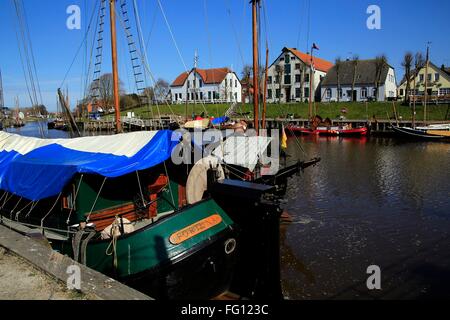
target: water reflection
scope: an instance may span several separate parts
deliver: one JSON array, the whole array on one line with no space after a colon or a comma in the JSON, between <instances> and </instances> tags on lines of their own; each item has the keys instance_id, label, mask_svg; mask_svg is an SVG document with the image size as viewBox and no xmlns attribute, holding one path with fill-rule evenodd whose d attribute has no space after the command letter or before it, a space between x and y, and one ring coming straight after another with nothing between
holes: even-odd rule
<instances>
[{"instance_id":1,"label":"water reflection","mask_svg":"<svg viewBox=\"0 0 450 320\"><path fill-rule=\"evenodd\" d=\"M401 143L387 138L369 138L359 139L332 137L298 137L304 152L297 148L293 137L288 143L288 162L320 156L323 160L317 167L307 169L301 177L291 179L286 208L293 216L294 222L285 228L282 275L285 294L292 299L319 298L368 298L379 297L388 298L392 295L372 294L365 288L366 268L371 264L377 264L389 274L391 266L410 280L406 285L394 277L383 277L383 292L387 293L395 287L396 296L407 297L406 293L414 289L412 296L421 297L435 296L440 291L433 279L424 277L427 273L417 273L418 264L427 262L432 265L427 270L445 270L449 265L450 242L438 241L443 237L448 237L450 232L450 144L438 143ZM355 286L359 288L350 292L343 289ZM421 252L419 262L411 259Z\"/></svg>"}]
</instances>

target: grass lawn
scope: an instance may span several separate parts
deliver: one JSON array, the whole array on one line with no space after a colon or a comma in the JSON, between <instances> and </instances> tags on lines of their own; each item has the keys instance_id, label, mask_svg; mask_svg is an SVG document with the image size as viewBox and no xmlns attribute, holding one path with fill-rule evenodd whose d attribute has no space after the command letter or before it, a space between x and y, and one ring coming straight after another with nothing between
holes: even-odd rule
<instances>
[{"instance_id":1,"label":"grass lawn","mask_svg":"<svg viewBox=\"0 0 450 320\"><path fill-rule=\"evenodd\" d=\"M378 120L394 117L393 102L371 102L366 104L356 102L352 103L344 102L338 103L334 103L315 103L315 109L317 114L324 118L328 117L332 119L336 119L343 115L348 119L370 119L374 114ZM293 103L291 104L267 104L267 118L284 118L288 115L294 115L294 118L308 118L308 103ZM121 113L125 116L128 111L133 111L137 117L144 118L151 118L153 109L153 116L164 115L186 115L186 107L183 103L178 105L169 105L151 106L151 110L148 106L128 110ZM204 105L200 104L194 105L189 103L187 116L191 117L193 112L200 115L203 111L210 116L222 116L231 104L208 104ZM450 106L448 105L429 105L427 108L427 120L441 121L444 120L450 120ZM399 116L404 120L410 120L412 116L411 108L397 103L395 105ZM237 112L251 112L250 117L253 117L253 106L249 104L241 104L236 109ZM417 121L423 120L424 112L423 106L416 106L416 117ZM348 109L346 114L340 113L343 108Z\"/></svg>"}]
</instances>

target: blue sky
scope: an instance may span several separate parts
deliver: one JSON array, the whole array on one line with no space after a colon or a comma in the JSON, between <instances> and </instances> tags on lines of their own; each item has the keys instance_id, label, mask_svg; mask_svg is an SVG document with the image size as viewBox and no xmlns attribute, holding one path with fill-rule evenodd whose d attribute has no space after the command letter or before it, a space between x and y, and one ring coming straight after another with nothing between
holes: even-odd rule
<instances>
[{"instance_id":1,"label":"blue sky","mask_svg":"<svg viewBox=\"0 0 450 320\"><path fill-rule=\"evenodd\" d=\"M391 65L396 68L397 78L401 78L404 72L401 66L402 55L407 51L425 51L427 41L431 41L431 60L438 65L450 65L450 24L447 19L450 8L450 0L411 1L371 0L265 0L267 22L262 21L262 27L266 26L271 60L277 57L284 46L295 47L306 52L309 28L309 44L316 42L320 48L318 56L333 61L337 57L346 58L358 54L361 59L372 58L379 54L386 54ZM251 7L248 0L160 0L183 58L180 59L156 0L137 0L140 13L144 37L148 43L148 53L151 71L156 78L162 78L170 82L185 69L184 64L191 69L195 50L198 50L200 68L231 66L239 75L243 65L251 62ZM44 104L51 110L56 109L56 91L69 68L82 41L88 17L92 11L94 0L23 0L27 15ZM30 105L25 84L16 37L17 21L13 8L13 0L0 0L0 38L2 45L0 59L6 106L14 106L14 96L19 96L21 107ZM64 87L69 89L72 107L82 95L82 84L85 78L84 63L85 51L83 47L67 77ZM119 23L119 54L120 76L127 91L132 91L134 87L129 56L126 46L124 33ZM69 5L79 5L82 12L82 30L67 30L66 25L67 15L66 10ZM366 26L368 5L378 5L381 9L381 30L369 30ZM103 73L111 71L109 42L105 41ZM310 21L308 29L308 3L310 3ZM128 5L131 11L132 0L128 0ZM263 29L262 39L267 38Z\"/></svg>"}]
</instances>

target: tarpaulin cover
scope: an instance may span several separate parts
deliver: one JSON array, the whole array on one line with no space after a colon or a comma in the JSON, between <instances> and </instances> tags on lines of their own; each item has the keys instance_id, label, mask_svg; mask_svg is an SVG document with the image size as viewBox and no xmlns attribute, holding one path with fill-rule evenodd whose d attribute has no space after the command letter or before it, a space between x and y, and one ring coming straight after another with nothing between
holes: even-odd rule
<instances>
[{"instance_id":1,"label":"tarpaulin cover","mask_svg":"<svg viewBox=\"0 0 450 320\"><path fill-rule=\"evenodd\" d=\"M163 162L169 158L173 149L178 142L175 136L172 140L172 131L168 130L137 132L107 136L86 137L70 139L41 139L0 132L0 189L34 201L58 195L64 187L77 173L90 174L97 174L105 177L114 178L136 171L150 168Z\"/></svg>"},{"instance_id":2,"label":"tarpaulin cover","mask_svg":"<svg viewBox=\"0 0 450 320\"><path fill-rule=\"evenodd\" d=\"M224 123L225 123L230 120L230 118L226 116L222 116L224 117L215 118L210 122L214 125L218 125Z\"/></svg>"}]
</instances>

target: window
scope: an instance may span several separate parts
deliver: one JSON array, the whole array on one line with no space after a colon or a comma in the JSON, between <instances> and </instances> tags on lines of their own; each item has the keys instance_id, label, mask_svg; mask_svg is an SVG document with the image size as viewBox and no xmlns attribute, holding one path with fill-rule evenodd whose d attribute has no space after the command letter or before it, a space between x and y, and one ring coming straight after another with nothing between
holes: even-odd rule
<instances>
[{"instance_id":1,"label":"window","mask_svg":"<svg viewBox=\"0 0 450 320\"><path fill-rule=\"evenodd\" d=\"M272 76L268 76L268 84L272 84Z\"/></svg>"},{"instance_id":2,"label":"window","mask_svg":"<svg viewBox=\"0 0 450 320\"><path fill-rule=\"evenodd\" d=\"M219 96L218 92L214 91L213 96L214 94L214 99L219 99Z\"/></svg>"},{"instance_id":3,"label":"window","mask_svg":"<svg viewBox=\"0 0 450 320\"><path fill-rule=\"evenodd\" d=\"M280 80L278 75L276 75L275 78L275 83L278 84L280 83Z\"/></svg>"},{"instance_id":4,"label":"window","mask_svg":"<svg viewBox=\"0 0 450 320\"><path fill-rule=\"evenodd\" d=\"M200 92L200 100L203 100L203 92Z\"/></svg>"},{"instance_id":5,"label":"window","mask_svg":"<svg viewBox=\"0 0 450 320\"><path fill-rule=\"evenodd\" d=\"M187 100L190 100L190 93L187 93Z\"/></svg>"},{"instance_id":6,"label":"window","mask_svg":"<svg viewBox=\"0 0 450 320\"><path fill-rule=\"evenodd\" d=\"M435 73L435 81L439 81L440 79L440 74L439 73Z\"/></svg>"},{"instance_id":7,"label":"window","mask_svg":"<svg viewBox=\"0 0 450 320\"><path fill-rule=\"evenodd\" d=\"M400 89L400 95L403 96L404 94L404 89Z\"/></svg>"},{"instance_id":8,"label":"window","mask_svg":"<svg viewBox=\"0 0 450 320\"><path fill-rule=\"evenodd\" d=\"M211 91L208 91L208 100L211 100Z\"/></svg>"},{"instance_id":9,"label":"window","mask_svg":"<svg viewBox=\"0 0 450 320\"><path fill-rule=\"evenodd\" d=\"M332 90L333 89L329 88L327 89L326 90L326 98L330 99L332 96Z\"/></svg>"},{"instance_id":10,"label":"window","mask_svg":"<svg viewBox=\"0 0 450 320\"><path fill-rule=\"evenodd\" d=\"M361 97L362 99L366 99L367 97L367 88L362 88L361 91Z\"/></svg>"},{"instance_id":11,"label":"window","mask_svg":"<svg viewBox=\"0 0 450 320\"><path fill-rule=\"evenodd\" d=\"M237 89L238 86L238 82L236 78L235 80L235 86Z\"/></svg>"},{"instance_id":12,"label":"window","mask_svg":"<svg viewBox=\"0 0 450 320\"><path fill-rule=\"evenodd\" d=\"M375 88L373 88L372 95L373 97L377 97L377 89Z\"/></svg>"},{"instance_id":13,"label":"window","mask_svg":"<svg viewBox=\"0 0 450 320\"><path fill-rule=\"evenodd\" d=\"M342 98L343 96L343 90L341 89L336 90L338 91L339 98Z\"/></svg>"},{"instance_id":14,"label":"window","mask_svg":"<svg viewBox=\"0 0 450 320\"><path fill-rule=\"evenodd\" d=\"M280 98L280 89L276 89L275 94L276 98Z\"/></svg>"},{"instance_id":15,"label":"window","mask_svg":"<svg viewBox=\"0 0 450 320\"><path fill-rule=\"evenodd\" d=\"M225 77L224 82L226 88L228 84L228 82L226 78Z\"/></svg>"},{"instance_id":16,"label":"window","mask_svg":"<svg viewBox=\"0 0 450 320\"><path fill-rule=\"evenodd\" d=\"M309 83L310 79L310 77L309 73L306 73L305 76L305 82L308 83Z\"/></svg>"},{"instance_id":17,"label":"window","mask_svg":"<svg viewBox=\"0 0 450 320\"><path fill-rule=\"evenodd\" d=\"M440 88L439 91L439 95L450 95L450 88Z\"/></svg>"},{"instance_id":18,"label":"window","mask_svg":"<svg viewBox=\"0 0 450 320\"><path fill-rule=\"evenodd\" d=\"M187 88L190 88L190 80L187 80Z\"/></svg>"},{"instance_id":19,"label":"window","mask_svg":"<svg viewBox=\"0 0 450 320\"><path fill-rule=\"evenodd\" d=\"M284 69L284 73L287 75L291 73L291 65L289 64L285 64Z\"/></svg>"},{"instance_id":20,"label":"window","mask_svg":"<svg viewBox=\"0 0 450 320\"><path fill-rule=\"evenodd\" d=\"M286 64L289 64L290 62L290 58L289 54L287 54L285 55L285 59L284 59Z\"/></svg>"},{"instance_id":21,"label":"window","mask_svg":"<svg viewBox=\"0 0 450 320\"><path fill-rule=\"evenodd\" d=\"M300 70L300 65L301 67L300 63L296 63L295 66L295 70Z\"/></svg>"},{"instance_id":22,"label":"window","mask_svg":"<svg viewBox=\"0 0 450 320\"><path fill-rule=\"evenodd\" d=\"M302 75L299 74L295 75L295 81L296 83L300 83L301 81L301 76Z\"/></svg>"},{"instance_id":23,"label":"window","mask_svg":"<svg viewBox=\"0 0 450 320\"><path fill-rule=\"evenodd\" d=\"M301 89L300 88L296 88L295 91L295 96L296 98L300 98L301 93Z\"/></svg>"},{"instance_id":24,"label":"window","mask_svg":"<svg viewBox=\"0 0 450 320\"><path fill-rule=\"evenodd\" d=\"M179 99L183 99L183 97L182 93L179 93Z\"/></svg>"},{"instance_id":25,"label":"window","mask_svg":"<svg viewBox=\"0 0 450 320\"><path fill-rule=\"evenodd\" d=\"M268 99L272 99L272 89L268 89Z\"/></svg>"},{"instance_id":26,"label":"window","mask_svg":"<svg viewBox=\"0 0 450 320\"><path fill-rule=\"evenodd\" d=\"M284 80L284 84L291 84L291 76L289 75L285 75Z\"/></svg>"},{"instance_id":27,"label":"window","mask_svg":"<svg viewBox=\"0 0 450 320\"><path fill-rule=\"evenodd\" d=\"M432 80L432 74L428 74L427 80L430 81Z\"/></svg>"},{"instance_id":28,"label":"window","mask_svg":"<svg viewBox=\"0 0 450 320\"><path fill-rule=\"evenodd\" d=\"M305 98L309 98L309 88L304 88L304 96Z\"/></svg>"},{"instance_id":29,"label":"window","mask_svg":"<svg viewBox=\"0 0 450 320\"><path fill-rule=\"evenodd\" d=\"M419 82L423 82L424 80L424 76L425 75L421 74L419 76Z\"/></svg>"}]
</instances>

